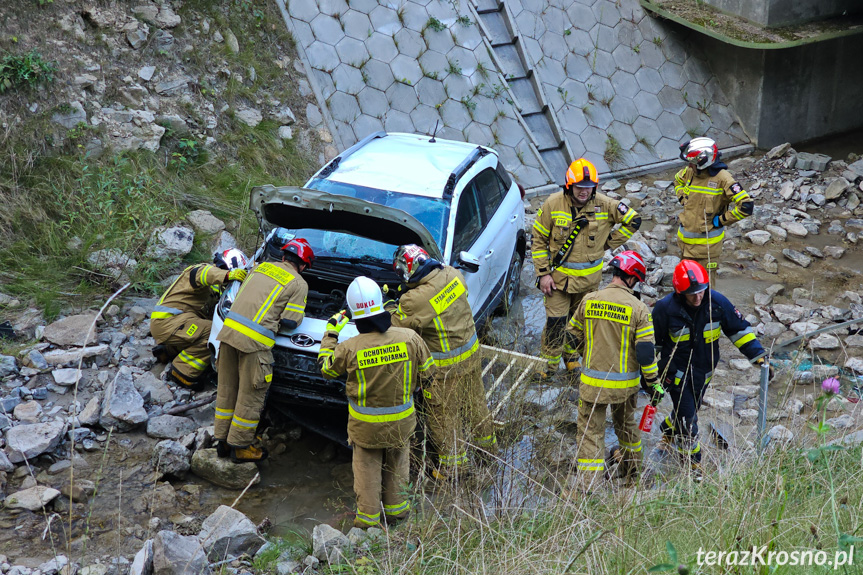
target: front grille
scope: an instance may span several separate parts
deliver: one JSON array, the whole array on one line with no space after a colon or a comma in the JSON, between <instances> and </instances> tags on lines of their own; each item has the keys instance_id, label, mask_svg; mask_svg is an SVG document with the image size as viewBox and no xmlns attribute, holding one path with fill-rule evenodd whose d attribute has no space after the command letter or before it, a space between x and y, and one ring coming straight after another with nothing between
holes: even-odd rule
<instances>
[{"instance_id":1,"label":"front grille","mask_svg":"<svg viewBox=\"0 0 863 575\"><path fill-rule=\"evenodd\" d=\"M346 408L347 404L345 393L345 381L344 377L334 380L327 380L322 376L317 363L317 356L307 353L274 348L273 352L274 362L274 372L273 383L270 389L270 397L273 401L289 403L295 405L321 406L335 408Z\"/></svg>"}]
</instances>

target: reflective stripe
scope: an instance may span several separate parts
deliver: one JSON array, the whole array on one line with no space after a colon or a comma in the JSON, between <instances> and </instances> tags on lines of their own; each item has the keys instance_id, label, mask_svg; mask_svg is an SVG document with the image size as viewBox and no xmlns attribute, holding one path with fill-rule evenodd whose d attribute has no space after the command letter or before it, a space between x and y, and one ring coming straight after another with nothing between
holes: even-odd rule
<instances>
[{"instance_id":1,"label":"reflective stripe","mask_svg":"<svg viewBox=\"0 0 863 575\"><path fill-rule=\"evenodd\" d=\"M700 233L688 232L681 226L679 226L677 234L678 238L684 243L701 245L702 244L713 244L721 242L724 238L725 229L724 227L711 230L706 233Z\"/></svg>"},{"instance_id":2,"label":"reflective stripe","mask_svg":"<svg viewBox=\"0 0 863 575\"><path fill-rule=\"evenodd\" d=\"M532 258L535 259L548 258L550 253L546 250L539 250L537 251L533 251L532 254Z\"/></svg>"},{"instance_id":3,"label":"reflective stripe","mask_svg":"<svg viewBox=\"0 0 863 575\"><path fill-rule=\"evenodd\" d=\"M737 202L739 202L749 198L749 197L748 193L744 190L737 194L732 197L732 201Z\"/></svg>"},{"instance_id":4,"label":"reflective stripe","mask_svg":"<svg viewBox=\"0 0 863 575\"><path fill-rule=\"evenodd\" d=\"M293 303L289 303L285 306L287 310L295 311L298 313L304 314L305 306L306 305L294 304Z\"/></svg>"},{"instance_id":5,"label":"reflective stripe","mask_svg":"<svg viewBox=\"0 0 863 575\"><path fill-rule=\"evenodd\" d=\"M598 221L608 220L609 215L608 212L595 212L595 219Z\"/></svg>"},{"instance_id":6,"label":"reflective stripe","mask_svg":"<svg viewBox=\"0 0 863 575\"><path fill-rule=\"evenodd\" d=\"M363 513L358 510L356 513L356 519L368 525L373 526L380 524L380 513L374 514L367 514Z\"/></svg>"},{"instance_id":7,"label":"reflective stripe","mask_svg":"<svg viewBox=\"0 0 863 575\"><path fill-rule=\"evenodd\" d=\"M224 325L262 344L272 347L275 342L275 334L270 330L254 322L234 311L230 311L227 315L225 319Z\"/></svg>"},{"instance_id":8,"label":"reflective stripe","mask_svg":"<svg viewBox=\"0 0 863 575\"><path fill-rule=\"evenodd\" d=\"M581 382L587 385L612 389L623 389L640 385L640 374L636 372L617 373L611 372L603 372L596 370L583 367L581 375Z\"/></svg>"},{"instance_id":9,"label":"reflective stripe","mask_svg":"<svg viewBox=\"0 0 863 575\"><path fill-rule=\"evenodd\" d=\"M669 416L666 416L665 420L665 424L673 431L675 428Z\"/></svg>"},{"instance_id":10,"label":"reflective stripe","mask_svg":"<svg viewBox=\"0 0 863 575\"><path fill-rule=\"evenodd\" d=\"M627 325L622 327L620 354L619 352L619 364L618 369L623 373L628 366L628 356L630 341L629 333L631 328Z\"/></svg>"},{"instance_id":11,"label":"reflective stripe","mask_svg":"<svg viewBox=\"0 0 863 575\"><path fill-rule=\"evenodd\" d=\"M642 371L646 376L654 375L658 375L658 366L656 362L655 362L647 366L642 366Z\"/></svg>"},{"instance_id":12,"label":"reflective stripe","mask_svg":"<svg viewBox=\"0 0 863 575\"><path fill-rule=\"evenodd\" d=\"M151 313L151 319L160 319L172 317L179 314L184 313L183 311L175 308L160 305L156 305Z\"/></svg>"},{"instance_id":13,"label":"reflective stripe","mask_svg":"<svg viewBox=\"0 0 863 575\"><path fill-rule=\"evenodd\" d=\"M712 343L718 339L721 335L720 326L720 322L712 322L707 324L706 323L703 333L705 343Z\"/></svg>"},{"instance_id":14,"label":"reflective stripe","mask_svg":"<svg viewBox=\"0 0 863 575\"><path fill-rule=\"evenodd\" d=\"M442 352L446 352L449 351L449 344L446 330L443 324L443 322L440 316L436 316L433 321L438 335L441 347Z\"/></svg>"},{"instance_id":15,"label":"reflective stripe","mask_svg":"<svg viewBox=\"0 0 863 575\"><path fill-rule=\"evenodd\" d=\"M570 344L569 342L565 342L563 348L564 353L569 354L573 354L577 353L577 349Z\"/></svg>"},{"instance_id":16,"label":"reflective stripe","mask_svg":"<svg viewBox=\"0 0 863 575\"><path fill-rule=\"evenodd\" d=\"M456 466L465 464L467 461L467 452L462 452L453 456L447 455L439 455L438 457L440 465L449 466Z\"/></svg>"},{"instance_id":17,"label":"reflective stripe","mask_svg":"<svg viewBox=\"0 0 863 575\"><path fill-rule=\"evenodd\" d=\"M330 376L331 378L335 378L339 377L340 374L334 370L328 367L322 367L322 372L326 375Z\"/></svg>"},{"instance_id":18,"label":"reflective stripe","mask_svg":"<svg viewBox=\"0 0 863 575\"><path fill-rule=\"evenodd\" d=\"M690 337L690 331L688 327L685 327L675 332L669 332L669 335L672 342L677 343L683 341L689 341Z\"/></svg>"},{"instance_id":19,"label":"reflective stripe","mask_svg":"<svg viewBox=\"0 0 863 575\"><path fill-rule=\"evenodd\" d=\"M709 187L689 185L687 188L688 192L690 193L694 192L709 195L722 195L724 190Z\"/></svg>"},{"instance_id":20,"label":"reflective stripe","mask_svg":"<svg viewBox=\"0 0 863 575\"><path fill-rule=\"evenodd\" d=\"M403 402L406 403L410 400L410 383L412 380L412 361L404 362L403 389Z\"/></svg>"},{"instance_id":21,"label":"reflective stripe","mask_svg":"<svg viewBox=\"0 0 863 575\"><path fill-rule=\"evenodd\" d=\"M402 405L391 407L361 407L349 398L349 414L358 420L371 423L377 423L397 421L404 419L413 414L415 410L412 399L407 403Z\"/></svg>"},{"instance_id":22,"label":"reflective stripe","mask_svg":"<svg viewBox=\"0 0 863 575\"><path fill-rule=\"evenodd\" d=\"M581 277L590 275L601 272L602 266L602 259L591 262L581 263L577 263L565 262L555 269L566 275Z\"/></svg>"},{"instance_id":23,"label":"reflective stripe","mask_svg":"<svg viewBox=\"0 0 863 575\"><path fill-rule=\"evenodd\" d=\"M215 408L215 419L232 419L234 410L230 410L218 408Z\"/></svg>"},{"instance_id":24,"label":"reflective stripe","mask_svg":"<svg viewBox=\"0 0 863 575\"><path fill-rule=\"evenodd\" d=\"M332 356L334 355L334 351L335 350L331 349L322 348L319 352L318 357L320 358L326 356Z\"/></svg>"},{"instance_id":25,"label":"reflective stripe","mask_svg":"<svg viewBox=\"0 0 863 575\"><path fill-rule=\"evenodd\" d=\"M550 234L549 230L539 223L538 219L534 224L533 228L542 234L542 235L547 236Z\"/></svg>"},{"instance_id":26,"label":"reflective stripe","mask_svg":"<svg viewBox=\"0 0 863 575\"><path fill-rule=\"evenodd\" d=\"M635 233L631 230L625 227L621 226L618 230L619 232L627 238L632 238L633 234Z\"/></svg>"},{"instance_id":27,"label":"reflective stripe","mask_svg":"<svg viewBox=\"0 0 863 575\"><path fill-rule=\"evenodd\" d=\"M648 336L654 334L654 329L652 325L650 325L640 329L635 332L636 339Z\"/></svg>"},{"instance_id":28,"label":"reflective stripe","mask_svg":"<svg viewBox=\"0 0 863 575\"><path fill-rule=\"evenodd\" d=\"M739 340L734 342L735 346L739 348L752 341L756 339L756 335L752 332L741 337Z\"/></svg>"},{"instance_id":29,"label":"reflective stripe","mask_svg":"<svg viewBox=\"0 0 863 575\"><path fill-rule=\"evenodd\" d=\"M575 315L573 315L569 322L570 325L578 329L579 330L583 330L583 325L581 321L577 320Z\"/></svg>"},{"instance_id":30,"label":"reflective stripe","mask_svg":"<svg viewBox=\"0 0 863 575\"><path fill-rule=\"evenodd\" d=\"M638 452L642 451L642 444L640 440L635 444L623 442L624 441L619 441L620 446L622 449L634 452Z\"/></svg>"},{"instance_id":31,"label":"reflective stripe","mask_svg":"<svg viewBox=\"0 0 863 575\"><path fill-rule=\"evenodd\" d=\"M247 420L234 415L232 421L232 425L237 427L246 429L253 428L257 427L259 420Z\"/></svg>"},{"instance_id":32,"label":"reflective stripe","mask_svg":"<svg viewBox=\"0 0 863 575\"><path fill-rule=\"evenodd\" d=\"M684 372L679 370L675 373L674 385L680 385L681 381L682 380L684 376Z\"/></svg>"},{"instance_id":33,"label":"reflective stripe","mask_svg":"<svg viewBox=\"0 0 863 575\"><path fill-rule=\"evenodd\" d=\"M625 224L629 224L635 216L636 214L635 210L631 208L629 208L621 221Z\"/></svg>"},{"instance_id":34,"label":"reflective stripe","mask_svg":"<svg viewBox=\"0 0 863 575\"><path fill-rule=\"evenodd\" d=\"M183 362L195 369L199 371L203 371L208 367L206 362L200 359L190 355L185 352L187 351L183 351L178 355L178 359Z\"/></svg>"},{"instance_id":35,"label":"reflective stripe","mask_svg":"<svg viewBox=\"0 0 863 575\"><path fill-rule=\"evenodd\" d=\"M420 366L419 370L420 372L424 372L428 370L434 363L434 359L430 357Z\"/></svg>"},{"instance_id":36,"label":"reflective stripe","mask_svg":"<svg viewBox=\"0 0 863 575\"><path fill-rule=\"evenodd\" d=\"M475 443L479 445L492 445L497 443L495 433L485 437L474 439Z\"/></svg>"},{"instance_id":37,"label":"reflective stripe","mask_svg":"<svg viewBox=\"0 0 863 575\"><path fill-rule=\"evenodd\" d=\"M577 469L583 471L604 471L604 459L577 459Z\"/></svg>"},{"instance_id":38,"label":"reflective stripe","mask_svg":"<svg viewBox=\"0 0 863 575\"><path fill-rule=\"evenodd\" d=\"M430 352L436 366L445 366L455 364L467 359L477 351L479 347L479 342L475 333L468 342L458 348L445 352Z\"/></svg>"},{"instance_id":39,"label":"reflective stripe","mask_svg":"<svg viewBox=\"0 0 863 575\"><path fill-rule=\"evenodd\" d=\"M212 266L206 265L202 271L201 274L201 284L205 286L209 286L212 285L207 282L207 277L208 273Z\"/></svg>"},{"instance_id":40,"label":"reflective stripe","mask_svg":"<svg viewBox=\"0 0 863 575\"><path fill-rule=\"evenodd\" d=\"M700 451L700 443L696 442L695 447L690 449L685 447L686 446L680 445L676 446L677 451L684 454L695 455Z\"/></svg>"},{"instance_id":41,"label":"reflective stripe","mask_svg":"<svg viewBox=\"0 0 863 575\"><path fill-rule=\"evenodd\" d=\"M284 285L279 284L274 287L256 314L253 318L253 322L260 323L266 315L275 300L284 288Z\"/></svg>"},{"instance_id":42,"label":"reflective stripe","mask_svg":"<svg viewBox=\"0 0 863 575\"><path fill-rule=\"evenodd\" d=\"M598 258L598 260L586 262L567 262L563 263L560 267L576 270L585 270L590 269L602 264L602 260Z\"/></svg>"},{"instance_id":43,"label":"reflective stripe","mask_svg":"<svg viewBox=\"0 0 863 575\"><path fill-rule=\"evenodd\" d=\"M367 381L363 369L358 369L356 373L358 382L358 407L363 407L366 405L366 401Z\"/></svg>"},{"instance_id":44,"label":"reflective stripe","mask_svg":"<svg viewBox=\"0 0 863 575\"><path fill-rule=\"evenodd\" d=\"M750 326L730 336L731 341L738 347L744 344L738 344L739 340L747 335L752 334L754 335L753 329ZM747 341L751 341L755 337L747 339Z\"/></svg>"},{"instance_id":45,"label":"reflective stripe","mask_svg":"<svg viewBox=\"0 0 863 575\"><path fill-rule=\"evenodd\" d=\"M397 515L409 510L410 510L410 500L406 500L400 504L392 505L384 505L384 510L386 515Z\"/></svg>"}]
</instances>

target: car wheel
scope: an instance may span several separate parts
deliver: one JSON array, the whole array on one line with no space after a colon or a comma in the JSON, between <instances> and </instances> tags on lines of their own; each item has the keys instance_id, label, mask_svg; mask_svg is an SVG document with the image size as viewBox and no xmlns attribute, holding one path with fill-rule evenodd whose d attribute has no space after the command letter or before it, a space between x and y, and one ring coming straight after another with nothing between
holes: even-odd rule
<instances>
[{"instance_id":1,"label":"car wheel","mask_svg":"<svg viewBox=\"0 0 863 575\"><path fill-rule=\"evenodd\" d=\"M508 315L512 309L518 297L520 288L520 279L523 262L523 257L516 248L513 253L506 277L503 296L499 309L504 315Z\"/></svg>"}]
</instances>

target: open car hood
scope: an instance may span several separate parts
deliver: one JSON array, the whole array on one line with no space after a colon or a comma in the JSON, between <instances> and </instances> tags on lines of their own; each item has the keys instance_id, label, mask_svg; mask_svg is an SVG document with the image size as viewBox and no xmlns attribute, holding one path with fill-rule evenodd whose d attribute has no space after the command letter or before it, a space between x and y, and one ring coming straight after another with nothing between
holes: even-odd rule
<instances>
[{"instance_id":1,"label":"open car hood","mask_svg":"<svg viewBox=\"0 0 863 575\"><path fill-rule=\"evenodd\" d=\"M394 245L416 244L422 247L435 259L442 261L443 257L438 246L426 228L413 216L401 210L352 197L332 194L325 192L290 186L277 187L268 185L251 188L250 207L259 219L272 225L293 229L306 228L342 232Z\"/></svg>"}]
</instances>

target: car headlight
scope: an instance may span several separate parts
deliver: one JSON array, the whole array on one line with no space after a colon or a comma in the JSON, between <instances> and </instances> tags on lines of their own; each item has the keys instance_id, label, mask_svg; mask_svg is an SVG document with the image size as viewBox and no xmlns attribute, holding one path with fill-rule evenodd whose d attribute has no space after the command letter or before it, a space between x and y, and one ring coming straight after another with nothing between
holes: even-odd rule
<instances>
[{"instance_id":1,"label":"car headlight","mask_svg":"<svg viewBox=\"0 0 863 575\"><path fill-rule=\"evenodd\" d=\"M224 320L229 311L241 285L241 281L232 281L223 293L220 299L217 307L217 311L221 319Z\"/></svg>"}]
</instances>

